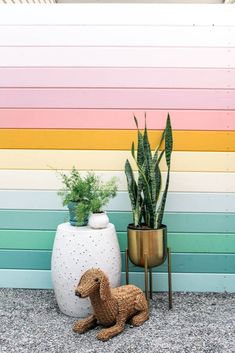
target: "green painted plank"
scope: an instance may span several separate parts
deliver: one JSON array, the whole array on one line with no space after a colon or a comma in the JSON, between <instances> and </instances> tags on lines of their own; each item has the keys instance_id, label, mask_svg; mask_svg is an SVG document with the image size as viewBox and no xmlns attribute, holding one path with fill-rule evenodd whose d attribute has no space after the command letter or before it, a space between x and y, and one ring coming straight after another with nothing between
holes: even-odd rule
<instances>
[{"instance_id":1,"label":"green painted plank","mask_svg":"<svg viewBox=\"0 0 235 353\"><path fill-rule=\"evenodd\" d=\"M52 250L55 235L55 231L31 230L0 230L0 248L4 249L27 250Z\"/></svg>"},{"instance_id":2,"label":"green painted plank","mask_svg":"<svg viewBox=\"0 0 235 353\"><path fill-rule=\"evenodd\" d=\"M28 250L52 250L55 235L57 231L48 231L26 230L0 230L0 249ZM118 232L118 236L120 247L121 249L125 250L127 246L127 237L125 232Z\"/></svg>"},{"instance_id":3,"label":"green painted plank","mask_svg":"<svg viewBox=\"0 0 235 353\"><path fill-rule=\"evenodd\" d=\"M231 254L208 254L176 253L172 253L172 271L177 272L186 273L235 273L235 255ZM17 269L36 269L40 270L44 269L46 270L51 268L51 251L15 250L0 250L0 268ZM153 268L153 272L167 272L167 266L166 262L161 266ZM143 268L134 266L132 263L129 263L130 271L135 272L139 272L143 271ZM125 266L125 254L122 252L122 266L124 272Z\"/></svg>"},{"instance_id":4,"label":"green painted plank","mask_svg":"<svg viewBox=\"0 0 235 353\"><path fill-rule=\"evenodd\" d=\"M193 273L172 273L172 287L173 291L186 292L228 292L235 293L235 274L209 274ZM14 270L2 269L0 272L0 288L21 288L44 289L52 289L51 275L51 271L47 270ZM167 291L167 273L153 273L153 291ZM129 275L130 283L134 284L144 289L144 277L142 273L136 273L130 272ZM125 273L122 273L122 284L125 284ZM173 301L174 299L174 293L173 295Z\"/></svg>"},{"instance_id":5,"label":"green painted plank","mask_svg":"<svg viewBox=\"0 0 235 353\"><path fill-rule=\"evenodd\" d=\"M235 233L225 233L227 234L219 233L168 233L168 245L173 253L222 253L235 254ZM121 251L125 251L127 248L127 232L118 232L119 243Z\"/></svg>"},{"instance_id":6,"label":"green painted plank","mask_svg":"<svg viewBox=\"0 0 235 353\"><path fill-rule=\"evenodd\" d=\"M176 252L186 253L190 252L195 253L235 253L235 233L201 233L168 233L168 244L172 251L178 253Z\"/></svg>"},{"instance_id":7,"label":"green painted plank","mask_svg":"<svg viewBox=\"0 0 235 353\"><path fill-rule=\"evenodd\" d=\"M200 232L205 233L209 232L216 233L234 233L235 227L235 213L166 213L164 221L167 225L170 232L190 232L195 233ZM68 213L64 211L16 210L0 210L0 229L24 229L47 230L55 230L58 224L68 221ZM117 231L126 231L127 226L131 221L131 212L109 212L110 221L115 224Z\"/></svg>"},{"instance_id":8,"label":"green painted plank","mask_svg":"<svg viewBox=\"0 0 235 353\"><path fill-rule=\"evenodd\" d=\"M168 243L172 251L176 253L178 252L183 253L191 252L192 253L235 253L235 234L230 233L226 234L220 233L215 234L211 233L168 233ZM55 231L20 230L0 230L0 248L4 249L27 250L52 250L55 235ZM117 232L121 251L125 251L127 247L127 232Z\"/></svg>"}]
</instances>

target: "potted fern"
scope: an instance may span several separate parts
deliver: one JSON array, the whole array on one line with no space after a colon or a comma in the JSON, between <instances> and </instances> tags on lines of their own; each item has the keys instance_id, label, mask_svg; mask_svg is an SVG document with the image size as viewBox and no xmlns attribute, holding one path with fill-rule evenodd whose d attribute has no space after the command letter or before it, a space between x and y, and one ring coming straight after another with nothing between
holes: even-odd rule
<instances>
[{"instance_id":1,"label":"potted fern","mask_svg":"<svg viewBox=\"0 0 235 353\"><path fill-rule=\"evenodd\" d=\"M69 214L70 218L69 220L71 225L76 226L86 226L88 223L88 218L90 213L90 209L91 191L92 193L94 183L96 183L96 177L94 173L88 172L83 178L75 167L73 167L71 173L68 175L64 173L60 173L64 187L61 191L58 192L58 195L62 197L63 202L63 206L67 206L69 210Z\"/></svg>"},{"instance_id":2,"label":"potted fern","mask_svg":"<svg viewBox=\"0 0 235 353\"><path fill-rule=\"evenodd\" d=\"M133 223L128 225L128 253L131 261L136 265L150 268L161 264L165 261L167 254L167 227L162 223L169 184L171 159L173 141L170 117L168 114L165 128L159 142L153 153L149 142L148 133L145 116L145 128L143 133L139 130L136 116L134 118L137 129L138 139L137 153L135 150L134 142L132 143L131 152L137 167L137 179L135 177L130 163L128 159L125 164L125 172L127 180L128 190L131 203L133 219ZM167 168L167 174L165 186L162 193L162 176L160 168L160 161L165 157Z\"/></svg>"},{"instance_id":3,"label":"potted fern","mask_svg":"<svg viewBox=\"0 0 235 353\"><path fill-rule=\"evenodd\" d=\"M60 173L64 187L61 191L57 194L62 197L63 205L68 207L70 218L70 224L74 226L86 226L89 218L89 225L93 228L104 228L108 225L109 221L108 217L102 209L103 206L107 204L110 199L116 196L117 188L117 179L114 177L106 182L101 181L99 177L92 172L88 172L83 178L74 166L71 173L68 175L64 173Z\"/></svg>"}]
</instances>

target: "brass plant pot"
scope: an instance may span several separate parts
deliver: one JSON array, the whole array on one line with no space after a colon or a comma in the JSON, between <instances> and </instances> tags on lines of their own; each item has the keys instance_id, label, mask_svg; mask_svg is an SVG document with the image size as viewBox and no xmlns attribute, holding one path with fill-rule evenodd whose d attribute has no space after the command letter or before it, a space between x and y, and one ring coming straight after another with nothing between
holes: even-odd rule
<instances>
[{"instance_id":1,"label":"brass plant pot","mask_svg":"<svg viewBox=\"0 0 235 353\"><path fill-rule=\"evenodd\" d=\"M145 277L145 295L148 300L148 270L149 272L149 278L150 298L152 299L153 288L152 277L152 267L160 265L164 263L167 257L168 275L168 287L169 309L173 308L172 307L172 291L171 268L171 254L170 250L167 246L167 228L164 224L160 229L139 229L135 228L131 223L128 227L128 248L126 251L126 256L125 260L126 268L126 284L129 284L129 269L128 260L130 259L134 265L144 267Z\"/></svg>"},{"instance_id":2,"label":"brass plant pot","mask_svg":"<svg viewBox=\"0 0 235 353\"><path fill-rule=\"evenodd\" d=\"M149 268L163 264L165 262L167 255L167 228L164 224L160 229L137 229L132 225L128 225L128 252L131 262L137 266L145 267L146 263L146 256L147 258L147 267Z\"/></svg>"}]
</instances>

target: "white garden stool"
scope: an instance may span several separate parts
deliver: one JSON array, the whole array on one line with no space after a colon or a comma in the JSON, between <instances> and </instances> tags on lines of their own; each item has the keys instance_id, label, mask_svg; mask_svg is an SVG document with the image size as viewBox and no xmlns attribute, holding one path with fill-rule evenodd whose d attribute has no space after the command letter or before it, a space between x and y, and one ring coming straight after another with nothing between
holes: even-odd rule
<instances>
[{"instance_id":1,"label":"white garden stool","mask_svg":"<svg viewBox=\"0 0 235 353\"><path fill-rule=\"evenodd\" d=\"M90 268L99 268L105 272L108 276L112 287L116 287L120 285L121 277L121 257L120 250L115 228L113 224L109 223L106 229L93 229L88 226L80 227L71 226L70 223L63 223L58 226L54 242L51 267L52 271L52 281L57 302L61 311L67 315L75 317L86 317L91 311L91 305L89 299L82 299L75 296L75 288L84 272Z\"/></svg>"}]
</instances>

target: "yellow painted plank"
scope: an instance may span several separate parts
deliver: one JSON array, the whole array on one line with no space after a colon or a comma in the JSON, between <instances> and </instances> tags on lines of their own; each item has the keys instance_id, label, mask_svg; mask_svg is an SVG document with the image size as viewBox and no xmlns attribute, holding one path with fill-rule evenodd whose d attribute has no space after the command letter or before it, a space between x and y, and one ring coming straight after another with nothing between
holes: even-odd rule
<instances>
[{"instance_id":1,"label":"yellow painted plank","mask_svg":"<svg viewBox=\"0 0 235 353\"><path fill-rule=\"evenodd\" d=\"M136 141L136 131L132 130L87 130L65 129L0 129L0 148L5 149L67 149L90 150L129 150L131 145L132 141ZM235 151L235 131L174 131L174 151ZM160 141L161 131L149 131L150 142L155 149L156 143Z\"/></svg>"},{"instance_id":2,"label":"yellow painted plank","mask_svg":"<svg viewBox=\"0 0 235 353\"><path fill-rule=\"evenodd\" d=\"M84 151L76 150L16 150L0 150L0 169L23 169L36 170L65 169L71 169L73 165L80 170L97 170L116 171L123 170L125 162L127 158L132 162L132 157L129 151L102 151L98 150L94 151L82 150ZM173 152L172 157L172 165L171 170L175 171L224 172L235 172L235 153L233 152L228 153L222 152ZM163 165L163 170L167 170L164 164ZM136 169L134 165L132 166Z\"/></svg>"}]
</instances>

